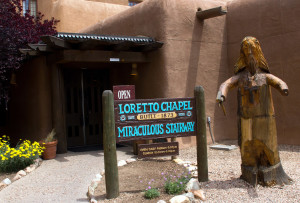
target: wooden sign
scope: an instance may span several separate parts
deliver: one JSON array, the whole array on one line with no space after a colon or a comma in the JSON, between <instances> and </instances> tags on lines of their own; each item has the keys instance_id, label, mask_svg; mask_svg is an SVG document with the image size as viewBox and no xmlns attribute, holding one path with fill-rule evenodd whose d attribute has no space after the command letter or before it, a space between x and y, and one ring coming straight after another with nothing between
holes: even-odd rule
<instances>
[{"instance_id":1,"label":"wooden sign","mask_svg":"<svg viewBox=\"0 0 300 203\"><path fill-rule=\"evenodd\" d=\"M174 98L172 99L159 99L137 100L129 100L123 101L119 100L115 101L114 109L115 115L115 129L117 142L135 140L152 139L172 137L196 136L196 124L195 101L193 98Z\"/></svg>"},{"instance_id":2,"label":"wooden sign","mask_svg":"<svg viewBox=\"0 0 300 203\"><path fill-rule=\"evenodd\" d=\"M113 86L114 100L131 100L135 99L135 86L133 85L120 85L118 86Z\"/></svg>"},{"instance_id":3,"label":"wooden sign","mask_svg":"<svg viewBox=\"0 0 300 203\"><path fill-rule=\"evenodd\" d=\"M179 155L179 151L178 142L166 142L164 143L145 144L139 144L138 147L138 158L144 158L162 156L166 156Z\"/></svg>"}]
</instances>

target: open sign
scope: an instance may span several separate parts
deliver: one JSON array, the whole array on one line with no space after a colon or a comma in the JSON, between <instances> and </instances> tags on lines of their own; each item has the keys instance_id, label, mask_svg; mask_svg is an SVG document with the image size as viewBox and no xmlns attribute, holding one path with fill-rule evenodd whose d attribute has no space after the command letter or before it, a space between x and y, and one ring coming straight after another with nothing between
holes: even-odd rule
<instances>
[{"instance_id":1,"label":"open sign","mask_svg":"<svg viewBox=\"0 0 300 203\"><path fill-rule=\"evenodd\" d=\"M135 86L133 85L121 85L119 86L113 86L114 100L131 100L135 99Z\"/></svg>"}]
</instances>

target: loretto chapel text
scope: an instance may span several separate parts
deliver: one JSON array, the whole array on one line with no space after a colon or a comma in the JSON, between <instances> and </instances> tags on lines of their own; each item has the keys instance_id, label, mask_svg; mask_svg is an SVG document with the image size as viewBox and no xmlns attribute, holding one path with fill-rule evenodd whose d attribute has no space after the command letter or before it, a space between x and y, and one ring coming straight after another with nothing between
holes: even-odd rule
<instances>
[{"instance_id":1,"label":"loretto chapel text","mask_svg":"<svg viewBox=\"0 0 300 203\"><path fill-rule=\"evenodd\" d=\"M117 139L132 137L137 137L139 136L144 137L148 136L163 137L176 137L178 133L180 137L181 136L190 136L195 133L195 122L192 118L194 117L193 109L194 110L194 99L184 99L177 99L169 100L171 99L158 100L154 101L148 100L123 101L118 103L115 108L116 116L116 122L120 124L116 127L116 131Z\"/></svg>"}]
</instances>

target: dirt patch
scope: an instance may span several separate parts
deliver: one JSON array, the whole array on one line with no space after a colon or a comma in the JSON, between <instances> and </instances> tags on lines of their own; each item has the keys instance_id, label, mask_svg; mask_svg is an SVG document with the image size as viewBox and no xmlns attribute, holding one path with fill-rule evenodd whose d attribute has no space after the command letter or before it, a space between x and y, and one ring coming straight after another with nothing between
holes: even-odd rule
<instances>
[{"instance_id":1,"label":"dirt patch","mask_svg":"<svg viewBox=\"0 0 300 203\"><path fill-rule=\"evenodd\" d=\"M116 199L109 200L105 199L106 194L105 187L105 178L102 179L101 182L95 192L95 196L98 201L103 202L109 202L128 203L128 200L133 203L138 202L156 202L161 199L167 200L172 198L175 195L169 195L165 193L163 186L165 182L164 177L167 177L169 175L179 175L183 172L187 172L185 168L169 160L141 160L119 167L119 182L120 196ZM160 192L160 197L150 200L143 198L145 189L150 186L153 188L158 188Z\"/></svg>"}]
</instances>

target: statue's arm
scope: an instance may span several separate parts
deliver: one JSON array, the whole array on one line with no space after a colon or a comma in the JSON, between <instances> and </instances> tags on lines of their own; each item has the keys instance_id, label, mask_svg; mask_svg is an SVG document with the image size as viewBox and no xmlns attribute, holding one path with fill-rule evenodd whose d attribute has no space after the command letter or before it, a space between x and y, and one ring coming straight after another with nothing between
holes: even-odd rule
<instances>
[{"instance_id":1,"label":"statue's arm","mask_svg":"<svg viewBox=\"0 0 300 203\"><path fill-rule=\"evenodd\" d=\"M289 93L288 87L286 83L279 78L271 74L266 74L267 84L271 85L272 86L278 90L282 95L287 96Z\"/></svg>"},{"instance_id":2,"label":"statue's arm","mask_svg":"<svg viewBox=\"0 0 300 203\"><path fill-rule=\"evenodd\" d=\"M238 82L240 76L238 75L234 75L236 76L233 76L227 80L223 83L221 85L218 92L216 100L219 102L221 102L225 101L225 100L227 96L228 91L233 88L237 86Z\"/></svg>"}]
</instances>

